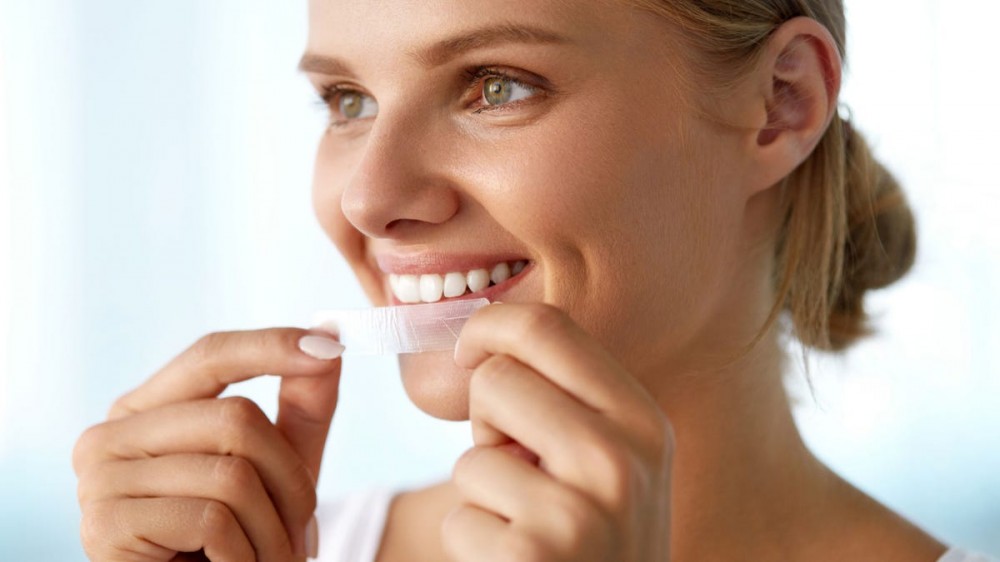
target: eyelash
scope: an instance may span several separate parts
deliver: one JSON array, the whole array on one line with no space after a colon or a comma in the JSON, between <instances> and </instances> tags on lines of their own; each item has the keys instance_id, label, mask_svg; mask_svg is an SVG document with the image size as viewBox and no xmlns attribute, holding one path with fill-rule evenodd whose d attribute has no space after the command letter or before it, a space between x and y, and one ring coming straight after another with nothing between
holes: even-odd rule
<instances>
[{"instance_id":1,"label":"eyelash","mask_svg":"<svg viewBox=\"0 0 1000 562\"><path fill-rule=\"evenodd\" d=\"M543 92L541 88L526 82L501 69L490 66L479 66L467 70L463 73L468 84L465 95L467 95L479 85L477 101L482 101L482 88L481 83L483 79L495 77L504 79L533 92L531 98L517 100L503 104L492 106L484 105L472 112L478 114L485 111L508 110L530 100ZM321 110L333 112L341 94L352 93L365 94L358 89L338 84L323 86L315 103ZM343 119L329 121L329 127L344 127L360 119Z\"/></svg>"}]
</instances>

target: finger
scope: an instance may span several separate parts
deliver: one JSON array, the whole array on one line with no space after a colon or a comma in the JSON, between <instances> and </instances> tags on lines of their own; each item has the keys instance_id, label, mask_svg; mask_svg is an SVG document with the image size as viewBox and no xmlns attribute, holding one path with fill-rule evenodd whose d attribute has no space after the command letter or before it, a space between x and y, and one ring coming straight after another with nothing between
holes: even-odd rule
<instances>
[{"instance_id":1,"label":"finger","mask_svg":"<svg viewBox=\"0 0 1000 562\"><path fill-rule=\"evenodd\" d=\"M318 359L308 355L298 347L299 340L306 335L320 335L325 333L294 328L269 328L264 330L217 332L204 336L158 371L144 384L116 401L109 413L109 419L115 419L138 412L152 409L166 404L218 396L228 385L266 374L273 374L285 377L306 377L323 375L333 368L331 361Z\"/></svg>"},{"instance_id":2,"label":"finger","mask_svg":"<svg viewBox=\"0 0 1000 562\"><path fill-rule=\"evenodd\" d=\"M88 555L92 560L118 560L126 558L138 561L169 561L179 552L193 552L203 549L207 557L214 562L243 562L256 559L254 550L232 512L219 501L194 498L138 498L94 502L84 511L81 529L81 538Z\"/></svg>"},{"instance_id":3,"label":"finger","mask_svg":"<svg viewBox=\"0 0 1000 562\"><path fill-rule=\"evenodd\" d=\"M540 303L491 305L480 310L463 326L455 351L456 363L464 368L473 369L492 355L509 355L534 369L590 407L625 423L659 410L647 391L606 352L601 344L584 331L563 312L552 306Z\"/></svg>"},{"instance_id":4,"label":"finger","mask_svg":"<svg viewBox=\"0 0 1000 562\"><path fill-rule=\"evenodd\" d=\"M528 549L514 545L508 524L494 514L472 505L464 504L448 514L442 522L441 531L442 547L452 562L489 562L493 560L542 560L537 556L521 555L520 549Z\"/></svg>"},{"instance_id":5,"label":"finger","mask_svg":"<svg viewBox=\"0 0 1000 562\"><path fill-rule=\"evenodd\" d=\"M544 503L544 499L552 495L550 488L558 484L537 468L499 447L485 446L474 446L461 455L453 467L452 481L466 501L498 515L508 521L528 522L536 520L533 515L539 512L538 507Z\"/></svg>"},{"instance_id":6,"label":"finger","mask_svg":"<svg viewBox=\"0 0 1000 562\"><path fill-rule=\"evenodd\" d=\"M584 405L529 367L506 355L497 355L480 364L471 377L469 386L470 414L474 442L478 445L496 445L505 441L508 436L537 454L541 458L539 467L559 481L594 498L597 503L613 513L622 503L622 495L630 486L628 479L633 473L630 438L605 417Z\"/></svg>"},{"instance_id":7,"label":"finger","mask_svg":"<svg viewBox=\"0 0 1000 562\"><path fill-rule=\"evenodd\" d=\"M231 510L253 547L258 560L287 560L293 553L289 537L261 480L250 462L240 457L191 454L180 454L138 460L105 462L95 465L80 479L81 505L109 499L169 497L184 497L214 500L223 503Z\"/></svg>"},{"instance_id":8,"label":"finger","mask_svg":"<svg viewBox=\"0 0 1000 562\"><path fill-rule=\"evenodd\" d=\"M272 500L295 546L300 543L316 506L316 492L313 479L305 465L281 433L252 401L240 396L221 399L208 399L172 404L89 428L79 440L74 460L80 474L96 463L182 454L230 455L244 458L251 463Z\"/></svg>"},{"instance_id":9,"label":"finger","mask_svg":"<svg viewBox=\"0 0 1000 562\"><path fill-rule=\"evenodd\" d=\"M331 362L328 373L318 377L289 377L283 378L280 385L276 425L305 464L315 483L318 479L324 449L334 413L338 402L342 360L337 358Z\"/></svg>"},{"instance_id":10,"label":"finger","mask_svg":"<svg viewBox=\"0 0 1000 562\"><path fill-rule=\"evenodd\" d=\"M605 513L585 495L563 485L533 466L496 447L477 447L467 450L459 459L454 467L452 480L467 503L497 515L510 522L511 529L535 536L553 552L571 554L584 550L592 552L606 544L606 530L610 523Z\"/></svg>"}]
</instances>

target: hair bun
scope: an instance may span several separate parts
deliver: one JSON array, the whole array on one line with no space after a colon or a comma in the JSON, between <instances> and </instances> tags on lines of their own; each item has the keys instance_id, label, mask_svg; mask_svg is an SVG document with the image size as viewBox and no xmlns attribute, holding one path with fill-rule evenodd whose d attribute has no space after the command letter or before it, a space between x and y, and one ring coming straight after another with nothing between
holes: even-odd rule
<instances>
[{"instance_id":1,"label":"hair bun","mask_svg":"<svg viewBox=\"0 0 1000 562\"><path fill-rule=\"evenodd\" d=\"M915 220L899 184L889 171L875 159L865 139L844 120L845 164L845 183L848 231L844 247L843 277L829 317L829 337L831 347L836 350L843 349L860 337L871 333L863 304L864 293L868 290L886 287L904 276L911 268L915 260L916 246Z\"/></svg>"}]
</instances>

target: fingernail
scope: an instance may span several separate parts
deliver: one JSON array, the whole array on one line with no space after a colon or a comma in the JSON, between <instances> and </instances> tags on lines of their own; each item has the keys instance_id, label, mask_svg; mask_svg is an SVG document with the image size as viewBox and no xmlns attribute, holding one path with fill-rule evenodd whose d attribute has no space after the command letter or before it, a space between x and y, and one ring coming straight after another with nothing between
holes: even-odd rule
<instances>
[{"instance_id":1,"label":"fingernail","mask_svg":"<svg viewBox=\"0 0 1000 562\"><path fill-rule=\"evenodd\" d=\"M322 360L331 360L341 356L346 347L335 340L320 336L312 335L308 335L301 338L298 343L300 350L312 357Z\"/></svg>"},{"instance_id":2,"label":"fingernail","mask_svg":"<svg viewBox=\"0 0 1000 562\"><path fill-rule=\"evenodd\" d=\"M306 528L305 537L305 541L306 553L309 558L314 559L318 557L318 523L315 514L311 519Z\"/></svg>"}]
</instances>

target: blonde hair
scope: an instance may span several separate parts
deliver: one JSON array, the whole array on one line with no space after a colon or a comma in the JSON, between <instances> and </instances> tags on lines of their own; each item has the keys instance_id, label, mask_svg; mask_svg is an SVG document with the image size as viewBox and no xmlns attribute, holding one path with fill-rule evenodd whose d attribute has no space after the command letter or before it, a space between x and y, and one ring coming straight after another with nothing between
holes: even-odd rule
<instances>
[{"instance_id":1,"label":"blonde hair","mask_svg":"<svg viewBox=\"0 0 1000 562\"><path fill-rule=\"evenodd\" d=\"M864 292L889 285L904 275L913 265L916 248L915 222L900 187L891 174L876 160L864 138L838 112L811 155L781 183L783 222L777 235L774 281L777 298L761 335L771 327L783 310L788 311L796 337L806 346L839 352L871 332L863 302ZM680 38L696 55L686 63L694 74L689 78L708 99L720 100L757 65L768 37L784 22L799 16L810 17L826 27L834 38L842 59L846 61L846 28L842 0L630 0L635 6L663 16L680 30Z\"/></svg>"}]
</instances>

